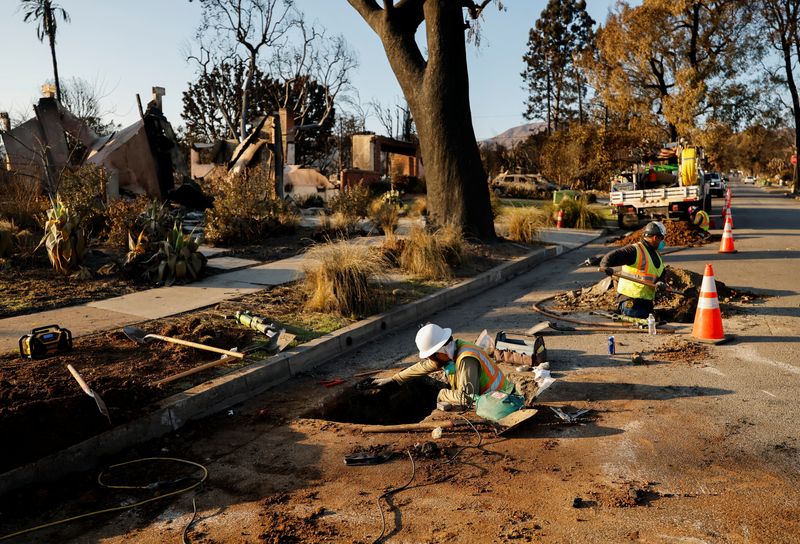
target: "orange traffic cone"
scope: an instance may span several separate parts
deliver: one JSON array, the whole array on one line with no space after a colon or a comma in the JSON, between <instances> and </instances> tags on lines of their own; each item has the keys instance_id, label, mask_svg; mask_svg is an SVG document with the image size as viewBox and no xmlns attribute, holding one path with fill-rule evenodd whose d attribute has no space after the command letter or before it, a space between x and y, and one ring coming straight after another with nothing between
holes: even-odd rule
<instances>
[{"instance_id":1,"label":"orange traffic cone","mask_svg":"<svg viewBox=\"0 0 800 544\"><path fill-rule=\"evenodd\" d=\"M738 253L734 246L734 241L732 233L732 219L729 212L726 218L720 246L718 253Z\"/></svg>"},{"instance_id":2,"label":"orange traffic cone","mask_svg":"<svg viewBox=\"0 0 800 544\"><path fill-rule=\"evenodd\" d=\"M724 333L714 277L713 269L711 264L706 264L692 332L692 336L698 340L717 343L727 339Z\"/></svg>"},{"instance_id":3,"label":"orange traffic cone","mask_svg":"<svg viewBox=\"0 0 800 544\"><path fill-rule=\"evenodd\" d=\"M564 227L563 226L564 213L562 209L559 209L557 216L556 228L560 229Z\"/></svg>"}]
</instances>

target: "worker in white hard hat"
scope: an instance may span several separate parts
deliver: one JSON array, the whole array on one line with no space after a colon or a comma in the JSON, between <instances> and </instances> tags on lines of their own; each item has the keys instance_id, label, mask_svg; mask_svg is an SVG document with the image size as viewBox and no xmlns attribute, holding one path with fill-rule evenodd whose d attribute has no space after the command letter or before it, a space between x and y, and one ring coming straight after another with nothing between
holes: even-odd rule
<instances>
[{"instance_id":1,"label":"worker in white hard hat","mask_svg":"<svg viewBox=\"0 0 800 544\"><path fill-rule=\"evenodd\" d=\"M614 275L614 266L622 266L622 275L642 281L641 283L618 277L617 287L619 312L624 315L643 319L653 312L656 289L665 289L666 285L662 280L665 266L659 251L664 248L667 231L663 223L657 221L648 223L644 230L641 241L609 252L600 261L599 270L610 276Z\"/></svg>"},{"instance_id":2,"label":"worker in white hard hat","mask_svg":"<svg viewBox=\"0 0 800 544\"><path fill-rule=\"evenodd\" d=\"M511 394L514 390L514 385L503 373L491 357L479 346L462 340L453 338L451 329L429 323L419 329L415 339L421 361L403 370L388 378L377 378L372 381L375 386L382 387L392 382L402 384L412 379L427 375L436 371L443 370L451 388L439 390L437 402L445 402L458 407L469 407L476 396L493 391L500 391Z\"/></svg>"}]
</instances>

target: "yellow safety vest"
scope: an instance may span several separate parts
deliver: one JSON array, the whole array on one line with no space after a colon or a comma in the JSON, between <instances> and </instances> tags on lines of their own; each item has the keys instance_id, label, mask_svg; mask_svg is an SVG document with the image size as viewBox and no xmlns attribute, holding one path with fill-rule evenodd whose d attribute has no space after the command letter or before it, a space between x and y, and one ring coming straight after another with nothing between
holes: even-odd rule
<instances>
[{"instance_id":1,"label":"yellow safety vest","mask_svg":"<svg viewBox=\"0 0 800 544\"><path fill-rule=\"evenodd\" d=\"M513 387L512 382L507 382L504 374L494 362L481 348L474 344L461 340L457 339L455 356L456 364L460 364L465 357L471 357L477 359L480 364L480 391L476 394L483 394L490 391L494 391L498 390L505 391L509 385ZM450 375L451 385L455 389L455 375Z\"/></svg>"},{"instance_id":2,"label":"yellow safety vest","mask_svg":"<svg viewBox=\"0 0 800 544\"><path fill-rule=\"evenodd\" d=\"M696 214L694 224L699 226L703 230L708 233L710 226L710 218L708 214L703 210L699 210Z\"/></svg>"},{"instance_id":3,"label":"yellow safety vest","mask_svg":"<svg viewBox=\"0 0 800 544\"><path fill-rule=\"evenodd\" d=\"M632 265L623 265L622 270L623 274L631 276L651 283L655 283L664 270L665 266L662 258L660 267L656 267L651 258L648 251L643 242L639 242L635 244L637 252L636 262ZM655 291L654 287L643 285L626 279L620 278L618 282L617 292L628 297L637 299L652 300L655 298Z\"/></svg>"}]
</instances>

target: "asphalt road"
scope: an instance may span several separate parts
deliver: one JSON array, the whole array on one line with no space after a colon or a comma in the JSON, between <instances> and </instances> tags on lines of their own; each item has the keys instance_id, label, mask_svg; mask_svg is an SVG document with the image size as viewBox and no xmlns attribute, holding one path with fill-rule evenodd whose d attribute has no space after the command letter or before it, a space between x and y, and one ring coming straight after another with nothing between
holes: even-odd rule
<instances>
[{"instance_id":1,"label":"asphalt road","mask_svg":"<svg viewBox=\"0 0 800 544\"><path fill-rule=\"evenodd\" d=\"M396 495L387 513L390 542L657 542L662 543L747 542L791 543L800 540L800 424L800 363L796 354L800 321L800 202L755 187L733 184L734 239L738 254L720 255L715 245L679 251L666 257L668 264L702 273L707 263L713 264L716 280L765 296L724 319L725 332L735 336L728 344L710 347L707 355L694 361L632 365L631 352L648 352L685 337L691 327L684 327L675 335L618 334L618 355L606 355L606 334L567 334L546 336L552 371L558 380L540 399L540 410L590 408L598 419L581 426L533 425L504 440L488 439L480 450L465 450L458 463L435 462L419 466L416 485ZM422 435L363 435L352 427L299 417L343 391L320 387L319 380L416 361L413 326L400 330L264 395L147 447L141 453L163 452L204 462L212 476L198 496L199 521L193 529L194 542L268 542L280 529L286 542L372 542L382 525L375 504L379 493L408 479L408 464L400 461L361 470L342 468L341 456L359 447L387 445L401 450L429 437ZM596 271L577 267L586 257L609 250L600 243L565 254L506 284L435 315L431 321L453 328L455 336L473 340L482 329L520 333L542 319L530 309L532 303L555 293L594 283L602 277ZM33 541L148 542L176 541L191 516L191 504L177 500L157 508L89 521L54 533L40 532ZM66 514L80 511L78 504L67 501ZM292 527L311 531L288 539ZM575 508L575 497L583 497L585 507ZM455 439L469 444L468 434Z\"/></svg>"}]
</instances>

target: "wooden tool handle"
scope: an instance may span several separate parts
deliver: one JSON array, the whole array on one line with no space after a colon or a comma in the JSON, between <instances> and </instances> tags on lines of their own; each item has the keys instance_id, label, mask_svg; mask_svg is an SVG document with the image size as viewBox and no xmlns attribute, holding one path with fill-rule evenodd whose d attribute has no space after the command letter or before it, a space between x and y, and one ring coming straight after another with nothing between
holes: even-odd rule
<instances>
[{"instance_id":1,"label":"wooden tool handle","mask_svg":"<svg viewBox=\"0 0 800 544\"><path fill-rule=\"evenodd\" d=\"M201 365L185 371L153 382L152 385L158 386L172 382L180 379L200 372L229 362L235 359L234 357L227 356Z\"/></svg>"},{"instance_id":2,"label":"wooden tool handle","mask_svg":"<svg viewBox=\"0 0 800 544\"><path fill-rule=\"evenodd\" d=\"M646 280L641 280L632 276L625 274L614 273L613 276L617 278L624 279L646 286L652 287L656 287L656 283L645 281Z\"/></svg>"},{"instance_id":3,"label":"wooden tool handle","mask_svg":"<svg viewBox=\"0 0 800 544\"><path fill-rule=\"evenodd\" d=\"M86 394L90 396L94 396L93 392L82 378L75 368L71 364L67 364L67 368L77 382L81 388Z\"/></svg>"},{"instance_id":4,"label":"wooden tool handle","mask_svg":"<svg viewBox=\"0 0 800 544\"><path fill-rule=\"evenodd\" d=\"M452 420L445 420L441 421L433 421L408 424L390 425L370 425L361 427L361 431L365 433L377 433L400 432L426 430L431 430L438 427L445 428L451 428L456 426L456 423Z\"/></svg>"},{"instance_id":5,"label":"wooden tool handle","mask_svg":"<svg viewBox=\"0 0 800 544\"><path fill-rule=\"evenodd\" d=\"M195 348L198 349L214 352L238 358L244 358L246 354L239 352L231 351L207 345L169 337L153 334L148 334L147 337L159 339L168 342Z\"/></svg>"}]
</instances>

